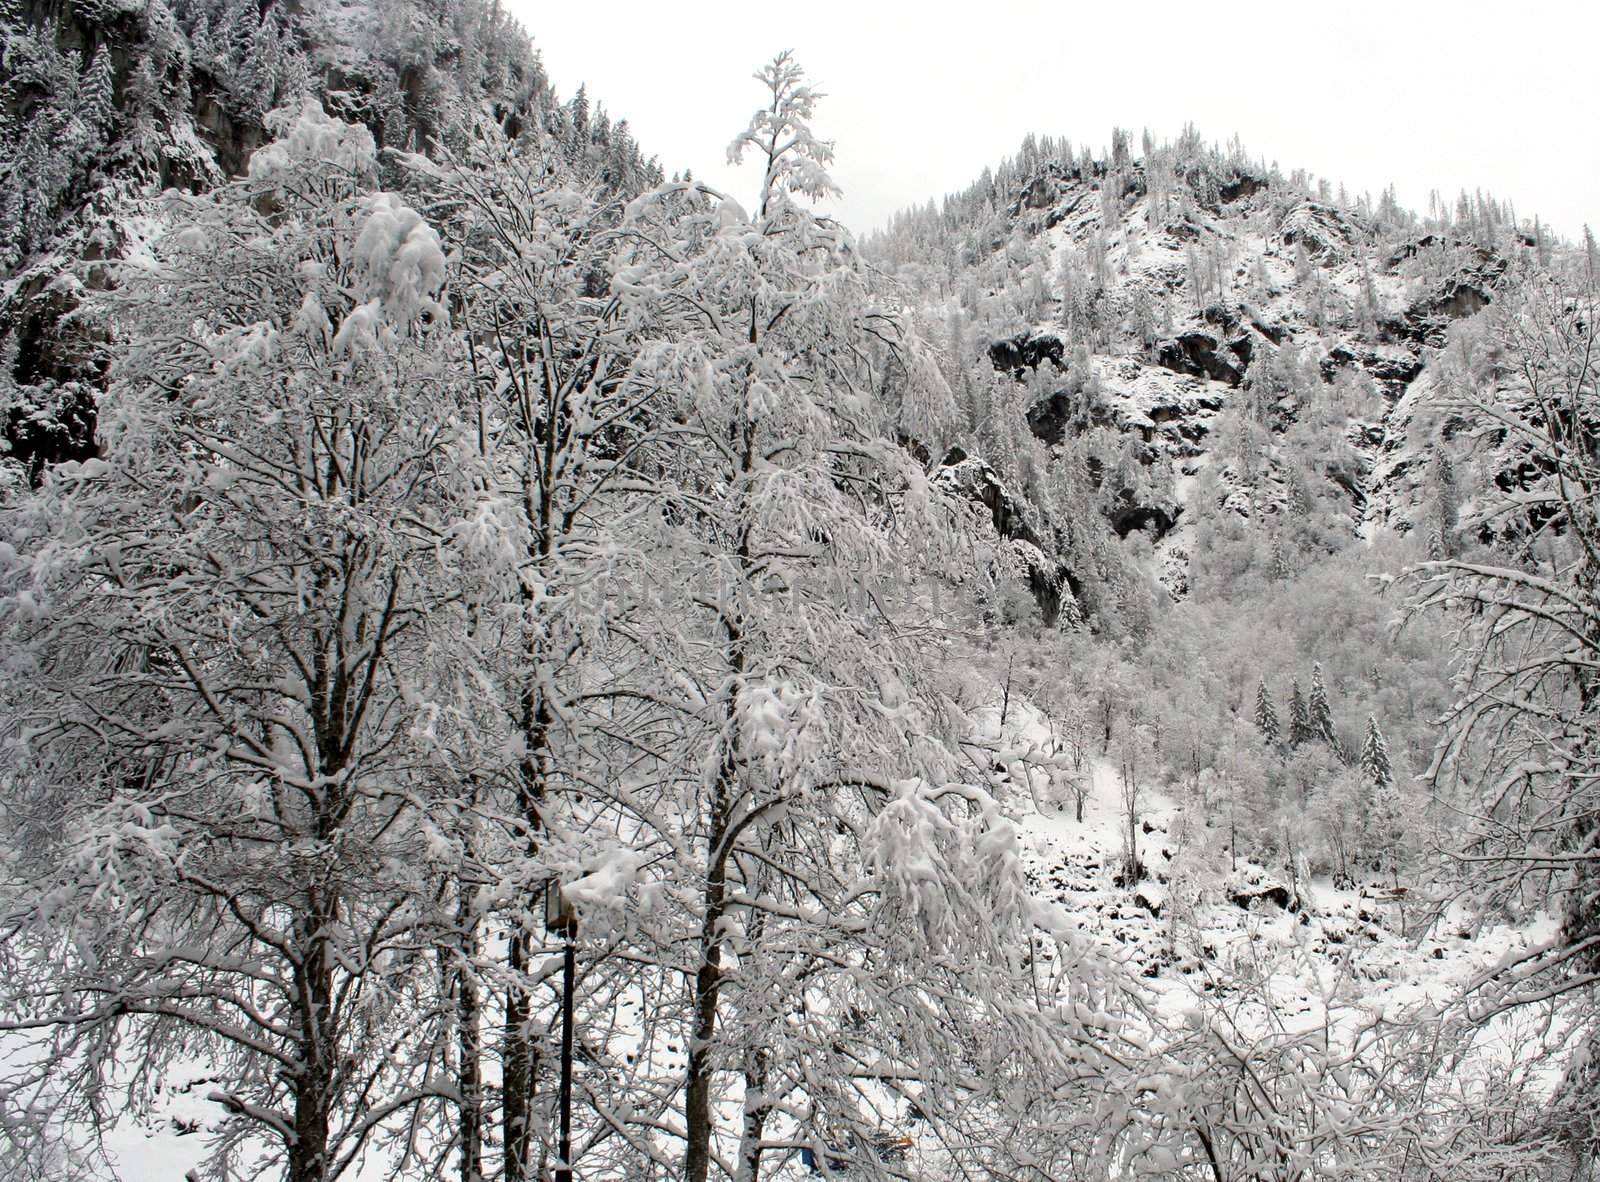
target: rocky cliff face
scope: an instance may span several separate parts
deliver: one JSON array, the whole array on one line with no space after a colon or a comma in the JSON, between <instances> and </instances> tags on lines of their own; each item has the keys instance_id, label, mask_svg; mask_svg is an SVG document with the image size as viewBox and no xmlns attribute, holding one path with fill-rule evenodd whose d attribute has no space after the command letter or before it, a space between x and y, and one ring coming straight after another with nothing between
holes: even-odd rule
<instances>
[{"instance_id":1,"label":"rocky cliff face","mask_svg":"<svg viewBox=\"0 0 1600 1182\"><path fill-rule=\"evenodd\" d=\"M463 136L479 121L490 120L512 137L539 118L560 126L564 117L527 35L494 4L472 0L440 5L411 0L249 0L17 0L0 7L0 361L0 422L9 476L36 478L46 464L93 454L95 427L94 391L103 378L94 333L73 319L83 289L108 282L113 261L137 245L153 198L169 187L196 191L244 171L252 152L266 140L265 113L303 94L314 95L339 117L366 124L380 145L422 149ZM647 168L626 136L607 140L621 170Z\"/></svg>"},{"instance_id":2,"label":"rocky cliff face","mask_svg":"<svg viewBox=\"0 0 1600 1182\"><path fill-rule=\"evenodd\" d=\"M1197 508L1231 513L1266 534L1312 536L1304 520L1354 539L1377 528L1418 529L1427 503L1428 440L1414 412L1452 325L1489 307L1509 263L1503 247L1419 225L1386 205L1384 217L1312 194L1306 182L1211 157L1180 167L1171 155L1121 164L1043 160L981 198L976 225L929 231L907 220L868 247L893 263L900 239L919 233L922 255L944 253L959 298L928 308L929 320L974 320L976 349L951 364L978 367L1022 387L1027 427L1054 462L1074 462L1081 440L1114 432L1147 472L1094 472L1097 511L1122 539L1137 533L1153 542L1158 556L1150 568L1176 596L1183 594ZM1047 555L1057 523L1035 511L1036 541ZM985 455L1002 475L1011 470L1008 456Z\"/></svg>"}]
</instances>

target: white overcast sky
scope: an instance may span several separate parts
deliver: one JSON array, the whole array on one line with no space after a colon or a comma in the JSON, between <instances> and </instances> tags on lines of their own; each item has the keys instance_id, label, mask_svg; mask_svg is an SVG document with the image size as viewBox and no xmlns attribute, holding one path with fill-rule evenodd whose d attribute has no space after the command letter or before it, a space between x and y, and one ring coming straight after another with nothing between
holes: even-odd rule
<instances>
[{"instance_id":1,"label":"white overcast sky","mask_svg":"<svg viewBox=\"0 0 1600 1182\"><path fill-rule=\"evenodd\" d=\"M1239 135L1250 155L1345 183L1353 194L1395 185L1402 204L1424 210L1430 187L1447 196L1482 188L1574 239L1586 222L1600 233L1600 7L1594 0L1392 0L1183 3L1130 0L966 0L962 3L787 2L508 0L533 37L560 96L569 98L581 81L612 118L627 117L639 143L671 173L686 168L749 205L755 181L726 168L725 149L762 98L751 72L779 49L790 48L824 94L813 128L837 145L832 174L845 193L833 210L861 234L899 208L959 189L1017 147L1025 133L1064 135L1099 152L1114 125L1171 138L1190 120L1209 142Z\"/></svg>"}]
</instances>

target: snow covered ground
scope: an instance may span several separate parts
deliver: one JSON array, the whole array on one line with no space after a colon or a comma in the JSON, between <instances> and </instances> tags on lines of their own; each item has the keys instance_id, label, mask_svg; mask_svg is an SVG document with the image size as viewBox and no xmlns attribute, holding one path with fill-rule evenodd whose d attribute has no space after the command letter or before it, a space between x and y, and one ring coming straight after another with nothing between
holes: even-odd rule
<instances>
[{"instance_id":1,"label":"snow covered ground","mask_svg":"<svg viewBox=\"0 0 1600 1182\"><path fill-rule=\"evenodd\" d=\"M1110 947L1151 992L1153 1013L1178 1026L1195 1010L1237 1002L1233 1014L1283 1033L1397 1018L1421 1003L1444 1007L1481 971L1533 946L1549 926L1497 927L1475 933L1406 923L1401 901L1374 884L1341 888L1324 878L1293 884L1283 875L1243 859L1221 872L1198 870L1192 854L1202 835L1184 832L1184 808L1165 792L1142 785L1137 797L1135 830L1145 877L1124 883L1126 806L1119 767L1097 753L1084 762L1083 818L1077 820L1069 760L1048 768L1057 740L1045 715L1025 700L1012 699L1002 732L997 706L979 709L974 720L1000 748L1024 757L995 772L991 785L1023 833L1025 868L1039 896L1063 904L1085 933ZM105 1147L123 1182L178 1182L206 1156L206 1132L218 1118L205 1070L199 1065L165 1079L149 1119L121 1119L107 1134ZM1507 1019L1484 1040L1511 1062L1527 1032ZM661 1047L651 1052L657 1069L682 1068L682 1047ZM361 1182L383 1178L387 1163L372 1156L354 1176ZM618 1038L643 1007L618 1004ZM798 1179L806 1174L792 1156L777 1174ZM731 1128L738 1113L724 1113Z\"/></svg>"}]
</instances>

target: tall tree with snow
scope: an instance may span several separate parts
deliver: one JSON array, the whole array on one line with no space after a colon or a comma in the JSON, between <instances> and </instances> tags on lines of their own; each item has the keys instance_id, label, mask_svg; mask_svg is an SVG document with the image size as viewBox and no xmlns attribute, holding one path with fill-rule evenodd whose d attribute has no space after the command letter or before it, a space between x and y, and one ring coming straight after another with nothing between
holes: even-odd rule
<instances>
[{"instance_id":1,"label":"tall tree with snow","mask_svg":"<svg viewBox=\"0 0 1600 1182\"><path fill-rule=\"evenodd\" d=\"M1392 785L1394 781L1388 750L1375 716L1369 715L1363 747L1360 758L1360 768L1363 775L1375 786L1382 787Z\"/></svg>"},{"instance_id":2,"label":"tall tree with snow","mask_svg":"<svg viewBox=\"0 0 1600 1182\"><path fill-rule=\"evenodd\" d=\"M1275 746L1279 739L1279 723L1275 709L1264 677L1259 680L1255 699L1254 720L1256 726L1269 746Z\"/></svg>"},{"instance_id":3,"label":"tall tree with snow","mask_svg":"<svg viewBox=\"0 0 1600 1182\"><path fill-rule=\"evenodd\" d=\"M254 155L248 178L201 199L176 199L154 251L100 307L120 346L107 403L105 457L61 469L18 508L0 576L0 662L30 683L26 699L7 691L8 726L27 740L5 745L8 841L29 852L24 887L6 906L5 1028L36 1040L3 1071L5 1105L55 1073L68 1073L69 1112L99 1126L110 1090L131 1085L142 1100L164 1066L197 1054L217 1065L209 1097L227 1112L211 1167L221 1177L240 1159L296 1182L330 1182L350 1169L392 1118L444 1099L431 1065L435 1024L408 1000L432 980L420 955L441 924L423 815L431 790L429 699L436 698L447 646L435 642L459 620L448 540L458 486L457 366L445 330L444 257L437 234L396 195L371 190L377 160L371 136L308 105L273 117L280 138Z\"/></svg>"},{"instance_id":4,"label":"tall tree with snow","mask_svg":"<svg viewBox=\"0 0 1600 1182\"><path fill-rule=\"evenodd\" d=\"M1030 922L1007 828L984 791L957 783L951 748L929 737L957 724L920 676L910 628L920 607L881 594L937 554L960 565L949 546L972 518L929 483L910 454L886 437L879 365L904 365L894 314L875 304L848 234L803 204L830 191L829 150L808 128L816 96L786 53L758 73L768 99L731 151L755 153L764 173L753 210L691 184L667 185L633 203L617 290L655 324L640 372L667 392L682 444L662 461L659 547L667 591L660 647L698 692L687 782L676 800L655 805L655 824L678 818L660 837L691 926L667 935L690 986L683 1102L684 1178L704 1182L719 1154L720 1112L743 1093L745 1120L728 1147L742 1179L761 1173L769 1116L786 1112L811 1144L869 1145L876 1128L848 1080L861 1069L894 1074L935 1123L972 1118L934 1048L969 1005L981 1010L1016 995L994 981L1013 972L1001 946ZM777 1026L820 1023L816 1036L789 1038L785 1055L755 1053ZM963 949L929 976L929 945L952 940ZM854 1011L848 1039L824 1034ZM912 865L937 868L932 894ZM883 610L852 610L861 593ZM1045 1039L1047 1058L1068 1045Z\"/></svg>"},{"instance_id":5,"label":"tall tree with snow","mask_svg":"<svg viewBox=\"0 0 1600 1182\"><path fill-rule=\"evenodd\" d=\"M1500 533L1505 544L1483 557L1446 557L1415 569L1414 610L1457 615L1461 694L1445 718L1443 740L1429 773L1435 790L1459 811L1475 876L1466 887L1487 904L1515 909L1528 881L1537 876L1565 921L1560 937L1546 953L1509 969L1500 985L1511 996L1541 997L1591 982L1600 936L1595 903L1600 887L1600 676L1600 524L1596 512L1600 478L1594 414L1600 403L1600 353L1594 336L1600 297L1595 274L1577 261L1569 274L1529 271L1487 318L1487 354L1460 347L1452 357L1455 379L1439 394L1440 409L1469 425L1492 446L1481 461L1502 475L1467 525ZM1565 972L1574 959L1587 967L1582 977Z\"/></svg>"},{"instance_id":6,"label":"tall tree with snow","mask_svg":"<svg viewBox=\"0 0 1600 1182\"><path fill-rule=\"evenodd\" d=\"M1317 732L1312 727L1308 705L1299 685L1298 678L1294 678L1291 683L1288 741L1289 747L1296 747L1316 737Z\"/></svg>"},{"instance_id":7,"label":"tall tree with snow","mask_svg":"<svg viewBox=\"0 0 1600 1182\"><path fill-rule=\"evenodd\" d=\"M474 584L471 647L497 716L480 724L500 741L485 744L473 781L495 786L473 805L478 816L492 818L502 848L496 863L479 870L494 887L477 893L492 902L508 932L502 966L468 965L475 989L497 988L503 997L500 1099L504 1172L510 1182L532 1177L543 1153L537 1104L538 1064L547 1024L535 1014L543 935L528 902L594 852L595 798L611 780L610 753L629 744L615 736L647 733L658 709L631 671L637 658L616 645L637 605L628 589L647 586L636 545L639 516L650 514L649 449L665 445L650 412L659 388L628 378L638 346L628 312L606 285L621 207L580 169L570 166L560 145L532 135L513 152L502 142L421 172L459 248L458 308L474 378L476 509L464 535L481 554ZM645 711L628 717L628 703Z\"/></svg>"},{"instance_id":8,"label":"tall tree with snow","mask_svg":"<svg viewBox=\"0 0 1600 1182\"><path fill-rule=\"evenodd\" d=\"M1326 743L1330 749L1338 753L1340 749L1334 726L1331 709L1324 681L1320 662L1313 662L1309 694L1306 705L1307 725L1312 736Z\"/></svg>"}]
</instances>

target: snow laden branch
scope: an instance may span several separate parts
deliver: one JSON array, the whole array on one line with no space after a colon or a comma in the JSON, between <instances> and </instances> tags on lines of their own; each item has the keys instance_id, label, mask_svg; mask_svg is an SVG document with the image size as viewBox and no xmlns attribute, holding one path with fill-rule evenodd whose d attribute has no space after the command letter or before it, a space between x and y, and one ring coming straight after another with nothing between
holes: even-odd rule
<instances>
[{"instance_id":1,"label":"snow laden branch","mask_svg":"<svg viewBox=\"0 0 1600 1182\"><path fill-rule=\"evenodd\" d=\"M26 696L7 690L6 838L18 851L3 918L12 970L6 975L8 1030L46 1039L38 1069L73 1076L64 1112L91 1124L104 1120L110 1090L128 1087L136 1109L148 1106L163 1070L195 1059L210 1066L222 1112L213 1163L244 1153L296 1182L326 1182L348 1170L390 1115L442 1102L454 1089L437 1075L444 1030L437 1008L414 1003L430 987L432 934L446 925L419 802L433 798L428 689L449 683L440 661L464 608L452 585L451 519L462 473L457 385L442 301L446 265L438 236L399 196L367 190L376 166L371 138L307 105L273 119L283 136L259 155L249 177L206 197L176 200L150 257L132 264L100 309L119 345L103 410L104 457L59 469L13 515L3 559L3 662L30 683ZM5 1077L7 1098L38 1076L27 1065Z\"/></svg>"}]
</instances>

